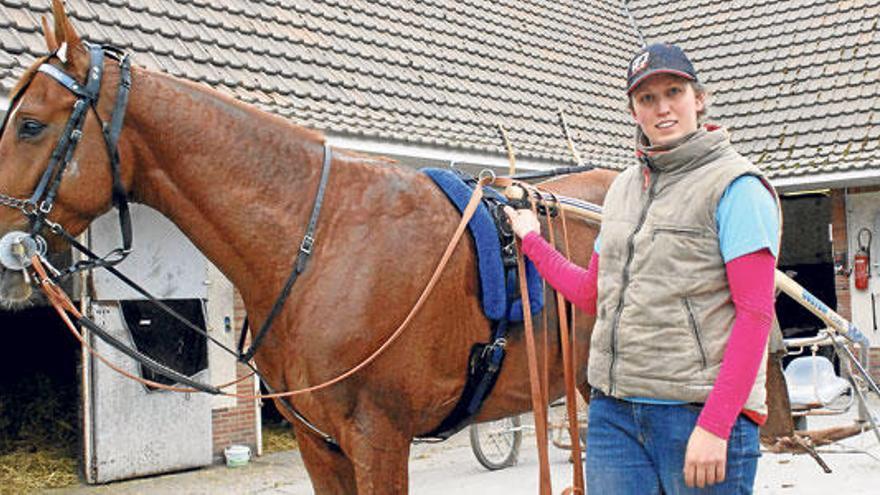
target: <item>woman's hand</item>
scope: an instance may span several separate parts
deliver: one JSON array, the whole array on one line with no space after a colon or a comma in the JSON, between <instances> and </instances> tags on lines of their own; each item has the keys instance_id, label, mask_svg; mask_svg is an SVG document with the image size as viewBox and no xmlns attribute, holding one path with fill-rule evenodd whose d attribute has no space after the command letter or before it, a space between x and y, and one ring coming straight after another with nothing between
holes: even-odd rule
<instances>
[{"instance_id":1,"label":"woman's hand","mask_svg":"<svg viewBox=\"0 0 880 495\"><path fill-rule=\"evenodd\" d=\"M727 440L718 437L699 426L696 426L689 439L686 451L684 470L685 483L689 487L702 488L723 482L726 474Z\"/></svg>"},{"instance_id":2,"label":"woman's hand","mask_svg":"<svg viewBox=\"0 0 880 495\"><path fill-rule=\"evenodd\" d=\"M504 211L507 215L510 221L513 232L521 239L531 232L534 232L540 235L540 224L536 216L531 210L525 209L516 210L509 206L505 206Z\"/></svg>"}]
</instances>

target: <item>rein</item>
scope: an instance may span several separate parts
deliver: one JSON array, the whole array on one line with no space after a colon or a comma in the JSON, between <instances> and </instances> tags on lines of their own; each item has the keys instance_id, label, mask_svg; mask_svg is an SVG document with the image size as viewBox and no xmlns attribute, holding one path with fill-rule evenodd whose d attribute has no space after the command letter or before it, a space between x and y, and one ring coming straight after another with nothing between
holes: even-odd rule
<instances>
[{"instance_id":1,"label":"rein","mask_svg":"<svg viewBox=\"0 0 880 495\"><path fill-rule=\"evenodd\" d=\"M188 385L193 388L176 390L166 385L156 384L140 378L128 376L139 382L163 389L184 392L202 391L216 395L222 395L244 399L270 399L285 398L312 392L326 388L342 381L359 371L374 361L401 335L429 297L452 255L483 195L482 189L478 187L473 193L458 225L431 277L413 307L399 326L385 342L365 359L349 370L331 379L316 385L300 389L266 394L240 394L221 391L228 385L214 386L202 384L165 367L119 341L82 315L66 295L48 274L41 256L34 255L31 260L37 275L37 282L45 293L49 301L59 313L68 313L77 319L77 323L94 332L103 340L146 366L155 372ZM480 185L485 185L488 180L483 180ZM74 326L71 321L67 326ZM69 318L64 318L67 323Z\"/></svg>"},{"instance_id":2,"label":"rein","mask_svg":"<svg viewBox=\"0 0 880 495\"><path fill-rule=\"evenodd\" d=\"M350 377L377 359L405 330L426 301L440 277L466 229L482 198L482 186L490 182L490 178L483 178L475 189L458 225L429 281L417 301L404 320L386 341L365 359L344 373L317 385L283 392L273 392L266 381L252 365L250 359L242 360L263 382L270 389L270 394L244 394L227 392L222 390L248 377L218 386L202 384L166 367L120 341L81 314L69 298L55 283L56 277L50 277L44 265L45 260L38 253L32 256L30 262L37 275L37 282L68 328L88 351L115 371L137 382L157 388L175 392L190 392L201 391L215 395L222 395L246 400L287 398L312 392L329 387ZM107 343L153 371L190 387L184 388L165 385L135 376L112 364L89 345L76 328L69 315L73 316L81 326L93 332ZM298 275L304 270L315 240L314 233L329 171L330 155L329 148L326 148L324 166L314 209L292 273L273 308L273 313L277 315L284 303ZM112 267L104 266L124 282L146 296L152 301L228 352L235 353L212 338L162 303ZM313 425L301 415L286 401L280 402L311 431L322 438L331 446L339 448L334 439ZM274 317L270 314L257 337L265 336ZM259 342L256 338L250 350L255 352ZM69 240L80 246L68 233ZM86 249L87 256L97 256Z\"/></svg>"}]
</instances>

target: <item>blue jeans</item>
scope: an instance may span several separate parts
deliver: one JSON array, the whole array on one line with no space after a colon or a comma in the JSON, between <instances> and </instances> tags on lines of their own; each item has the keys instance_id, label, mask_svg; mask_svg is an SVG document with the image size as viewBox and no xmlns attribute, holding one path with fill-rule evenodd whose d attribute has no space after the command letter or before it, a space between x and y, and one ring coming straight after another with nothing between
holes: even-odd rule
<instances>
[{"instance_id":1,"label":"blue jeans","mask_svg":"<svg viewBox=\"0 0 880 495\"><path fill-rule=\"evenodd\" d=\"M701 407L693 405L664 405L629 402L613 398L600 393L594 393L590 402L586 454L587 495L662 494L670 495L687 494L751 494L760 455L758 425L741 415L737 420L729 438L725 482L701 489L686 487L684 480L683 467L687 443L696 423Z\"/></svg>"}]
</instances>

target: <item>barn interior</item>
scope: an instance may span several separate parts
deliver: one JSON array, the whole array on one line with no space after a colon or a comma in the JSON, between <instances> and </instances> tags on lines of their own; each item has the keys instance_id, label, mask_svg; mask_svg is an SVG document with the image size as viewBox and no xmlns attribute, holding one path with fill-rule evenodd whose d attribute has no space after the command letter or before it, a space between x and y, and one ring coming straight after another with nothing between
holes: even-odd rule
<instances>
[{"instance_id":1,"label":"barn interior","mask_svg":"<svg viewBox=\"0 0 880 495\"><path fill-rule=\"evenodd\" d=\"M837 305L837 298L835 288L835 270L830 231L831 219L831 201L827 192L820 191L803 194L786 195L782 197L783 221L783 233L779 269L788 274L797 282L830 307L834 309ZM776 313L785 338L796 338L814 336L826 324L788 296L782 294L777 297ZM837 366L832 347L821 347L818 352L830 358ZM788 356L783 360L785 365L796 356Z\"/></svg>"},{"instance_id":2,"label":"barn interior","mask_svg":"<svg viewBox=\"0 0 880 495\"><path fill-rule=\"evenodd\" d=\"M6 350L0 362L0 456L49 450L53 456L76 458L80 436L79 405L79 381L80 346L51 307L35 306L21 311L0 311L0 325Z\"/></svg>"}]
</instances>

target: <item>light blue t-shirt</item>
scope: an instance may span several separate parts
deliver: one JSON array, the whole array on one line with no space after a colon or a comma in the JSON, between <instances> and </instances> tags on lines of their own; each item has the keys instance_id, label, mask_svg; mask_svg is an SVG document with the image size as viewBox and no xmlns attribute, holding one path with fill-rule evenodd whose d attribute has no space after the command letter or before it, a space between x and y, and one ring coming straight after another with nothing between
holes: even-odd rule
<instances>
[{"instance_id":1,"label":"light blue t-shirt","mask_svg":"<svg viewBox=\"0 0 880 495\"><path fill-rule=\"evenodd\" d=\"M776 201L758 177L746 175L737 178L729 185L719 201L716 211L716 224L719 234L720 252L725 263L744 255L766 248L776 257L779 253L779 219ZM595 240L594 251L600 252L601 231Z\"/></svg>"},{"instance_id":2,"label":"light blue t-shirt","mask_svg":"<svg viewBox=\"0 0 880 495\"><path fill-rule=\"evenodd\" d=\"M719 234L719 241L722 257L725 263L744 255L766 248L776 257L779 251L779 218L776 201L758 177L745 175L734 180L728 187L719 201L716 211L716 224ZM685 402L645 397L630 397L625 400L632 402L667 405L683 404ZM600 236L597 236L594 246L595 252L600 252Z\"/></svg>"}]
</instances>

